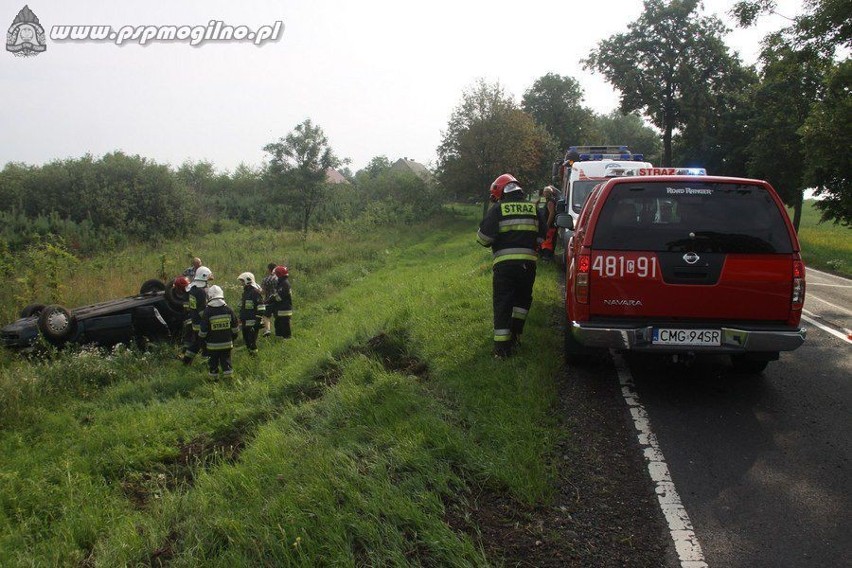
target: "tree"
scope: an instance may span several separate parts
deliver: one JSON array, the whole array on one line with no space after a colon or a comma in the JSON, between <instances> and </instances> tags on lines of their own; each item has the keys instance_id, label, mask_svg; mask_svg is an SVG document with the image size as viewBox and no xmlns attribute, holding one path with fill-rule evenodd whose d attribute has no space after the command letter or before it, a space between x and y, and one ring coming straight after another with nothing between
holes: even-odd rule
<instances>
[{"instance_id":1,"label":"tree","mask_svg":"<svg viewBox=\"0 0 852 568\"><path fill-rule=\"evenodd\" d=\"M795 207L794 224L798 227L802 204L802 188L812 186L825 198L816 204L822 212L822 221L829 220L847 225L852 217L852 190L848 181L849 159L844 149L848 147L850 134L850 92L852 88L848 53L852 45L852 21L847 0L806 0L805 12L791 19L791 26L764 39L762 84L759 93L768 97L774 93L779 105L785 103L793 105L778 121L786 133L783 140L769 130L762 133L763 140L772 143L794 140L793 155L785 157L788 161L794 156L801 160L800 175L793 175L798 187L792 188L784 187L789 180L779 175L780 192L787 203ZM741 27L749 27L764 13L777 13L775 0L744 0L737 3L731 11ZM761 116L771 111L758 106ZM764 126L770 130L776 126L765 121ZM760 159L759 155L752 160L756 163Z\"/></svg>"},{"instance_id":2,"label":"tree","mask_svg":"<svg viewBox=\"0 0 852 568\"><path fill-rule=\"evenodd\" d=\"M547 180L550 168L547 164L555 149L555 142L543 127L536 124L532 116L518 108L511 96L506 95L500 83L490 84L480 79L474 87L464 92L461 103L453 112L437 152L438 156L437 177L446 191L455 198L482 199L491 183L500 173L511 172L525 185L530 186Z\"/></svg>"},{"instance_id":3,"label":"tree","mask_svg":"<svg viewBox=\"0 0 852 568\"><path fill-rule=\"evenodd\" d=\"M722 39L726 29L717 17L698 17L695 12L700 5L700 0L644 0L644 12L638 20L628 25L628 32L615 35L600 42L584 62L585 68L600 71L621 93L620 107L623 112L642 111L663 133L663 165L671 165L673 131L684 123L683 105L685 93L699 93L712 91L730 66L731 59Z\"/></svg>"},{"instance_id":4,"label":"tree","mask_svg":"<svg viewBox=\"0 0 852 568\"><path fill-rule=\"evenodd\" d=\"M776 14L793 22L792 27L785 32L794 37L800 46L807 44L830 55L840 48L849 49L852 45L852 20L847 0L806 0L804 13L793 18L776 12L777 3L775 0L741 0L734 5L730 13L741 27L751 27L762 15L770 13Z\"/></svg>"},{"instance_id":5,"label":"tree","mask_svg":"<svg viewBox=\"0 0 852 568\"><path fill-rule=\"evenodd\" d=\"M673 137L673 163L706 168L711 174L741 176L747 171L751 133L748 124L754 113L754 92L759 78L754 68L741 65L737 58L732 58L730 67L712 92L691 91L684 94L683 115L683 128Z\"/></svg>"},{"instance_id":6,"label":"tree","mask_svg":"<svg viewBox=\"0 0 852 568\"><path fill-rule=\"evenodd\" d=\"M826 197L815 204L821 211L821 221L830 220L848 226L852 225L852 184L849 177L852 170L852 159L848 150L852 145L852 75L852 62L848 59L833 66L826 79L824 100L814 106L800 131L803 147L807 149L807 158L804 162L804 185L817 187L816 194Z\"/></svg>"},{"instance_id":7,"label":"tree","mask_svg":"<svg viewBox=\"0 0 852 568\"><path fill-rule=\"evenodd\" d=\"M791 46L779 34L767 39L761 55L763 66L761 73L761 82L755 94L754 116L749 123L750 134L748 171L751 176L764 178L770 181L786 204L795 208L793 223L798 230L801 213L804 187L804 167L807 156L799 132L809 114L813 101L820 99L828 61L815 55L811 49L798 50Z\"/></svg>"},{"instance_id":8,"label":"tree","mask_svg":"<svg viewBox=\"0 0 852 568\"><path fill-rule=\"evenodd\" d=\"M557 142L558 150L563 153L570 145L587 144L593 127L594 114L591 110L581 105L584 95L580 83L573 78L552 73L548 73L536 80L530 89L525 92L521 102L522 109L531 115L537 123L543 126Z\"/></svg>"},{"instance_id":9,"label":"tree","mask_svg":"<svg viewBox=\"0 0 852 568\"><path fill-rule=\"evenodd\" d=\"M325 188L326 169L338 167L343 162L334 155L327 138L320 127L314 125L310 119L306 119L284 138L280 138L277 142L268 144L262 149L270 155L266 173L267 180L280 192L282 197L290 200L295 211L299 214L301 231L307 234L313 213L323 197Z\"/></svg>"},{"instance_id":10,"label":"tree","mask_svg":"<svg viewBox=\"0 0 852 568\"><path fill-rule=\"evenodd\" d=\"M657 163L661 152L661 144L659 135L655 130L646 125L641 117L635 113L624 114L617 110L613 110L608 114L595 116L588 144L595 145L606 145L615 144L628 146L632 152L643 154L646 160Z\"/></svg>"}]
</instances>

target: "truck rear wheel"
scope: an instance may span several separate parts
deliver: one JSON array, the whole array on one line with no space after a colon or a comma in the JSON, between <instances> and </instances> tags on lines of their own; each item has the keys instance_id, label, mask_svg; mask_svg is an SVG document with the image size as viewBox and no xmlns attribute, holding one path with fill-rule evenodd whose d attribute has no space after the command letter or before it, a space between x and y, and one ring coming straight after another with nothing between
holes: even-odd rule
<instances>
[{"instance_id":1,"label":"truck rear wheel","mask_svg":"<svg viewBox=\"0 0 852 568\"><path fill-rule=\"evenodd\" d=\"M571 333L570 327L565 330L564 339L564 351L566 363L573 366L582 367L589 366L600 353L600 350L593 350L577 342Z\"/></svg>"},{"instance_id":2,"label":"truck rear wheel","mask_svg":"<svg viewBox=\"0 0 852 568\"><path fill-rule=\"evenodd\" d=\"M731 359L735 372L745 374L761 374L766 368L771 360L751 357L744 355L732 355Z\"/></svg>"}]
</instances>

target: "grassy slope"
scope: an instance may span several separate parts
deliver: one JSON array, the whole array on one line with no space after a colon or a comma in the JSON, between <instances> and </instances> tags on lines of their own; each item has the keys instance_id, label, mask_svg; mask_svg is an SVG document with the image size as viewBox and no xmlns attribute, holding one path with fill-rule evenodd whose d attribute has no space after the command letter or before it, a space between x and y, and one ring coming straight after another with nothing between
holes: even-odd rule
<instances>
[{"instance_id":1,"label":"grassy slope","mask_svg":"<svg viewBox=\"0 0 852 568\"><path fill-rule=\"evenodd\" d=\"M62 355L47 363L4 360L0 381L0 565L96 562L105 565L169 562L174 565L484 565L488 563L471 539L450 530L445 510L481 489L507 491L525 503L547 500L553 475L543 459L560 435L549 417L555 389L552 378L560 364L560 340L551 323L559 305L553 270L541 269L522 357L502 363L490 357L490 265L488 252L473 243L477 211L470 210L401 232L350 227L346 234L317 235L301 243L296 236L234 232L191 245L220 278L285 257L294 270L294 341L262 340L259 358L250 360L243 349L235 352L235 379L209 382L200 364L187 371L165 346L145 355L120 350L108 357L86 352ZM118 273L145 280L144 267L157 266L157 252L136 250L112 261L96 260L81 268L71 287L95 295L115 292L95 285ZM175 243L167 252L175 258L182 249ZM232 304L239 290L225 288Z\"/></svg>"},{"instance_id":2,"label":"grassy slope","mask_svg":"<svg viewBox=\"0 0 852 568\"><path fill-rule=\"evenodd\" d=\"M831 272L852 278L852 229L830 223L819 223L820 213L814 206L815 201L806 201L798 234L802 250L802 256L807 266Z\"/></svg>"}]
</instances>

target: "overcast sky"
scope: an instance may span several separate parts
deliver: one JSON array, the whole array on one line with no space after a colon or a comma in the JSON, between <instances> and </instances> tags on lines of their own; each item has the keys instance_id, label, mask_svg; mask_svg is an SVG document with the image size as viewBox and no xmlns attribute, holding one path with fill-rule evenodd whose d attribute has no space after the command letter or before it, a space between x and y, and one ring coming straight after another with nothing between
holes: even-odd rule
<instances>
[{"instance_id":1,"label":"overcast sky","mask_svg":"<svg viewBox=\"0 0 852 568\"><path fill-rule=\"evenodd\" d=\"M642 0L579 1L575 0L468 1L440 0L418 3L401 0L245 0L149 0L138 2L0 0L0 21L9 27L26 2L48 34L46 51L34 57L15 57L5 49L0 56L0 130L0 165L13 161L40 164L51 160L120 150L177 166L186 160L211 160L221 171L241 164L260 165L264 159L263 145L281 138L307 117L323 128L337 156L351 158L354 172L376 155L385 155L392 160L405 156L430 165L453 108L477 78L500 82L518 100L539 76L552 72L577 78L585 90L584 104L601 113L617 107L618 95L600 77L583 70L579 62L601 40L621 31L642 12ZM206 26L211 19L252 28L283 22L282 39L259 46L245 43L208 43L194 48L186 43L127 44L119 46L109 42L54 42L49 37L52 25L110 25L115 29L146 24ZM763 34L787 24L781 17L769 16L757 30L733 30L727 42L747 63L754 63ZM733 27L726 15L735 0L704 0L705 12L719 15ZM791 17L800 11L801 0L779 0L779 12Z\"/></svg>"}]
</instances>

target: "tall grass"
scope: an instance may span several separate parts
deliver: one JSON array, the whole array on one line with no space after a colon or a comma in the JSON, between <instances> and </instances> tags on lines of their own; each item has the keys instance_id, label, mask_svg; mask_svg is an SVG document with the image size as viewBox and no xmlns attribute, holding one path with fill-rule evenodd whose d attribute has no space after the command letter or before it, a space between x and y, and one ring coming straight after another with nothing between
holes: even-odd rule
<instances>
[{"instance_id":1,"label":"tall grass","mask_svg":"<svg viewBox=\"0 0 852 568\"><path fill-rule=\"evenodd\" d=\"M542 267L521 356L504 362L491 359L490 254L474 243L477 209L447 213L431 223L401 228L351 226L302 240L298 235L233 230L202 240L129 250L115 259L96 259L82 264L73 281L81 303L126 292L154 273L163 250L180 267L183 254L198 254L225 284L242 271L274 261L288 261L294 286L294 340L262 340L256 359L238 348L234 356L235 378L209 381L200 365L184 369L165 345L145 354L121 348L107 354L84 350L57 353L44 360L4 359L0 379L0 565L78 564L341 566L408 565L490 565L472 536L453 530L450 515L482 491L502 492L524 503L547 502L554 473L547 458L559 436L551 416L561 346L552 324L559 305L555 273ZM118 274L123 284L110 291L102 278ZM225 294L234 302L238 289L228 286Z\"/></svg>"},{"instance_id":2,"label":"tall grass","mask_svg":"<svg viewBox=\"0 0 852 568\"><path fill-rule=\"evenodd\" d=\"M814 200L807 200L804 205L798 235L802 249L802 256L807 266L824 270L852 278L852 229L828 222L820 223L820 211L814 207Z\"/></svg>"}]
</instances>

